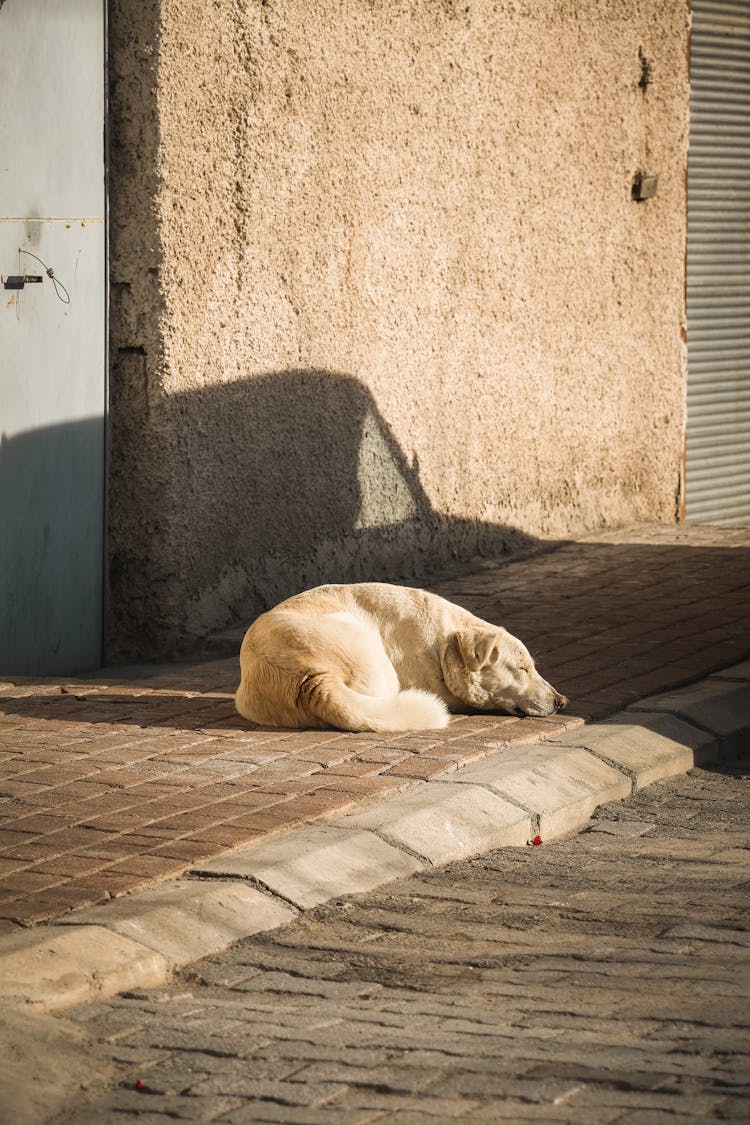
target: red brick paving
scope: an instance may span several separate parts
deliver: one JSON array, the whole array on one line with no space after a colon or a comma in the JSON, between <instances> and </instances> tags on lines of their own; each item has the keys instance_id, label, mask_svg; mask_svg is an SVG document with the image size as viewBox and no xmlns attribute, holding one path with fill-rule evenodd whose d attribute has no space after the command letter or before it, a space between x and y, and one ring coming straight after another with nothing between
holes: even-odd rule
<instances>
[{"instance_id":1,"label":"red brick paving","mask_svg":"<svg viewBox=\"0 0 750 1125\"><path fill-rule=\"evenodd\" d=\"M291 732L255 728L235 715L231 697L236 685L237 659L125 670L110 669L78 681L24 680L0 682L0 933L34 924L175 875L196 862L306 820L375 799L510 746L534 742L611 713L643 696L683 684L750 657L750 529L661 527L632 529L564 544L522 560L482 562L460 574L429 583L430 588L517 633L532 650L543 674L572 699L565 714L542 720L483 715L454 716L447 731L383 736L335 732Z\"/></svg>"}]
</instances>

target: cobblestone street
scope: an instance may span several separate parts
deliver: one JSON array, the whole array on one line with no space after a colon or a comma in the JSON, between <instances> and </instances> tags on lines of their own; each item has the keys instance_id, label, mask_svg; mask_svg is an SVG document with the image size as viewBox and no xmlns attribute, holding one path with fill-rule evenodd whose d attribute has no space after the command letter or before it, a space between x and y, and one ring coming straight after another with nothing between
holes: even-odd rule
<instances>
[{"instance_id":1,"label":"cobblestone street","mask_svg":"<svg viewBox=\"0 0 750 1125\"><path fill-rule=\"evenodd\" d=\"M70 1125L96 1125L135 1118L144 1125L179 1120L363 1125L368 1122L515 1121L655 1123L747 1118L750 1052L747 901L750 831L747 771L740 766L713 772L695 770L598 810L588 831L546 846L508 849L399 881L373 893L319 907L282 929L242 942L223 955L196 963L167 989L134 992L113 1002L85 1006L66 1015L93 1038L87 1091L64 1121ZM113 1062L117 1069L108 1086L95 1074Z\"/></svg>"}]
</instances>

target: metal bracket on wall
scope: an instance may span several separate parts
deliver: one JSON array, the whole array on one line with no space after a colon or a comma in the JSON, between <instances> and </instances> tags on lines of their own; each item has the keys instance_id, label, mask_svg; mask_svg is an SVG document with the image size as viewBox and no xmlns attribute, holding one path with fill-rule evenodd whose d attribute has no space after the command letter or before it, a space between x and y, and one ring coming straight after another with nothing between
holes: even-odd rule
<instances>
[{"instance_id":1,"label":"metal bracket on wall","mask_svg":"<svg viewBox=\"0 0 750 1125\"><path fill-rule=\"evenodd\" d=\"M55 270L34 253L19 247L18 256L22 254L32 258L44 267L47 277L51 280L55 293L60 301L66 304L70 304L70 295L64 284L56 277ZM25 274L23 275L9 275L2 278L3 287L7 290L21 291L27 284L43 282L43 275L35 275Z\"/></svg>"},{"instance_id":2,"label":"metal bracket on wall","mask_svg":"<svg viewBox=\"0 0 750 1125\"><path fill-rule=\"evenodd\" d=\"M43 282L43 275L11 275L2 278L3 287L7 290L22 290L26 284L39 283Z\"/></svg>"},{"instance_id":3,"label":"metal bracket on wall","mask_svg":"<svg viewBox=\"0 0 750 1125\"><path fill-rule=\"evenodd\" d=\"M635 201L644 201L656 196L658 187L658 176L637 172L634 178L632 189L632 196Z\"/></svg>"}]
</instances>

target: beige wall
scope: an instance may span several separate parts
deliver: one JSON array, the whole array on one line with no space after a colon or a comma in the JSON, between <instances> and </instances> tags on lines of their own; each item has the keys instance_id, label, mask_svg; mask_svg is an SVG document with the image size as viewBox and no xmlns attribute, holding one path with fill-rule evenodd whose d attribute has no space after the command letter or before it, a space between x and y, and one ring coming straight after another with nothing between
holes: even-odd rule
<instances>
[{"instance_id":1,"label":"beige wall","mask_svg":"<svg viewBox=\"0 0 750 1125\"><path fill-rule=\"evenodd\" d=\"M216 0L112 0L111 35L111 651L171 651L302 586L325 580L404 575L519 541L519 534L550 535L637 520L674 520L685 424L684 271L688 72L687 0L409 0L385 4L370 0ZM630 188L637 169L660 174L658 197L634 203Z\"/></svg>"}]
</instances>

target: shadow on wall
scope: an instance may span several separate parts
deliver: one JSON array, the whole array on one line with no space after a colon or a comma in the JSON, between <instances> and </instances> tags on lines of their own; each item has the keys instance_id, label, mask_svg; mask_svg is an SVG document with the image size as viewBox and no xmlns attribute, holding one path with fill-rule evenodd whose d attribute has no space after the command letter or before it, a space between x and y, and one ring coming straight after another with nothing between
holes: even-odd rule
<instances>
[{"instance_id":1,"label":"shadow on wall","mask_svg":"<svg viewBox=\"0 0 750 1125\"><path fill-rule=\"evenodd\" d=\"M529 546L534 541L512 528L450 517L434 510L421 483L418 461L408 460L366 386L351 376L320 370L286 370L147 402L145 356L142 365L131 362L129 379L120 378L119 406L114 419L111 459L109 656L117 658L173 655L190 651L201 638L239 620L246 621L285 596L321 582L396 578L428 573L455 560Z\"/></svg>"},{"instance_id":2,"label":"shadow on wall","mask_svg":"<svg viewBox=\"0 0 750 1125\"><path fill-rule=\"evenodd\" d=\"M447 517L434 510L422 486L418 464L407 459L366 386L355 377L321 370L279 371L176 395L164 395L159 386L165 363L159 276L163 252L157 207L160 142L154 61L159 58L162 16L159 0L111 0L109 7L110 190L109 221L111 266L108 573L106 659L152 658L190 652L206 635L254 616L283 597L320 582L410 577L483 552L495 553L530 542L515 530Z\"/></svg>"}]
</instances>

